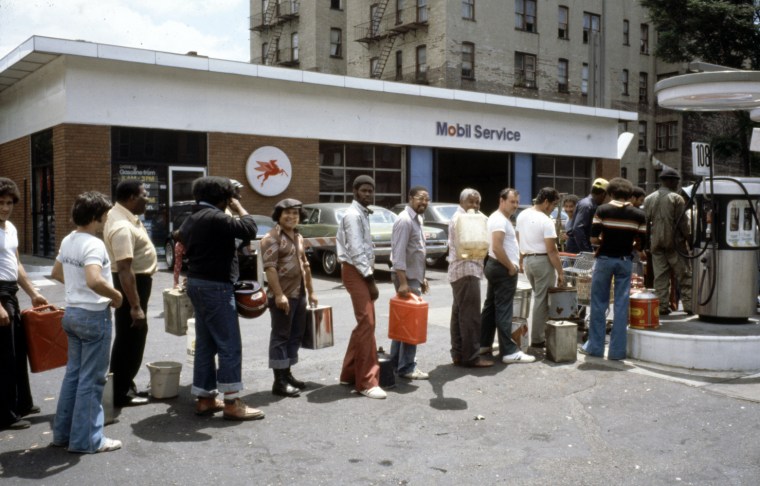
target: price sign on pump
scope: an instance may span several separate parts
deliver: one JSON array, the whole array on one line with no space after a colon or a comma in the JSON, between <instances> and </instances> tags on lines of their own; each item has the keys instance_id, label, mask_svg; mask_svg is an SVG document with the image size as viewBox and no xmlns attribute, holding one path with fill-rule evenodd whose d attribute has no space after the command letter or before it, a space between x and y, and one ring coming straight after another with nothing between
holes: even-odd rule
<instances>
[{"instance_id":1,"label":"price sign on pump","mask_svg":"<svg viewBox=\"0 0 760 486\"><path fill-rule=\"evenodd\" d=\"M710 144L701 142L692 142L691 146L692 150L693 174L706 177L710 176L710 170L712 163L712 154Z\"/></svg>"}]
</instances>

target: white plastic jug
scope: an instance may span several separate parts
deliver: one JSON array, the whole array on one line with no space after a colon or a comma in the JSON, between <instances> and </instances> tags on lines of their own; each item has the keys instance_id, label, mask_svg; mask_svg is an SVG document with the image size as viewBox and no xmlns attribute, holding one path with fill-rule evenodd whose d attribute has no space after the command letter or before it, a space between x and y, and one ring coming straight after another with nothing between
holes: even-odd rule
<instances>
[{"instance_id":1,"label":"white plastic jug","mask_svg":"<svg viewBox=\"0 0 760 486\"><path fill-rule=\"evenodd\" d=\"M465 259L484 259L487 254L489 246L489 236L487 226L488 218L483 214L470 209L467 213L459 215L455 224L457 257Z\"/></svg>"}]
</instances>

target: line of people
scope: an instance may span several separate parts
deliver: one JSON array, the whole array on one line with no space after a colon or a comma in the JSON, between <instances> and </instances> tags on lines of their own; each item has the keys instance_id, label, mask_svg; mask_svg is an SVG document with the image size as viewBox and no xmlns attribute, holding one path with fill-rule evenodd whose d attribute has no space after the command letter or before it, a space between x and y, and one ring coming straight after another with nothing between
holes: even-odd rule
<instances>
[{"instance_id":1,"label":"line of people","mask_svg":"<svg viewBox=\"0 0 760 486\"><path fill-rule=\"evenodd\" d=\"M70 353L54 426L53 444L79 453L117 450L122 444L102 435L103 415L100 405L107 367L114 373L115 406L147 404L146 393L138 391L133 381L141 365L147 332L146 314L156 262L155 250L139 217L146 209L146 188L138 181L123 181L117 186L115 206L103 195L92 191L77 196L71 215L77 229L63 240L52 276L65 284L67 309L63 324L69 338ZM452 288L451 353L453 365L478 368L493 366L494 338L499 337L498 359L505 363L532 363L536 357L523 352L512 338L513 305L519 272L525 274L533 290L531 345L542 348L548 313L548 288L565 283L564 273L557 248L556 226L550 216L561 196L554 188L541 188L530 207L520 213L514 226L511 219L519 207L519 192L511 187L500 191L498 209L489 216L487 226L490 237L487 262L459 257L455 222L463 213L480 208L481 194L469 187L460 192L460 205L449 226L448 280ZM187 289L196 314L196 350L192 390L198 415L222 414L227 420L254 420L264 418L264 413L242 402L242 345L234 297L236 241L254 239L257 224L240 203L238 190L228 178L204 177L193 182L193 196L198 204L178 232L188 259ZM615 313L609 359L624 359L628 292L634 248L641 249L649 226L657 286L668 265L675 267L668 241L675 226L666 219L683 207L683 200L674 191L679 175L666 169L662 174L663 187L645 201L648 218L628 200L641 198L626 179L594 180L591 194L574 209L566 205L568 238L578 242L582 237L598 247L592 287L591 330L580 352L600 357L604 348L604 318L611 281L615 279ZM295 398L307 385L292 374L305 328L307 304L318 304L302 239L296 227L305 215L300 201L286 198L275 205L273 219L277 225L262 238L261 251L268 282L267 296L271 319L269 366L274 372L273 394ZM379 385L374 302L379 294L374 278L374 254L369 225L370 205L374 198L375 180L363 174L353 181L353 201L340 223L335 244L343 282L352 302L357 323L351 334L339 380L369 398L381 399L387 396ZM25 342L15 294L21 285L36 306L48 303L32 286L19 261L16 230L7 218L20 197L14 182L0 177L0 300L0 344L5 350L3 383L2 426L17 428L30 426L22 417L40 410L32 404L26 372ZM428 189L417 185L409 191L407 205L393 226L391 263L394 288L402 296L428 292L422 216L430 200ZM411 380L427 380L429 375L416 366L416 346L392 340L391 363L398 376ZM116 309L113 348L109 358L111 321L109 306ZM481 311L480 280L485 276L488 286ZM687 284L681 283L685 310L690 311ZM657 228L669 225L668 234ZM613 200L603 205L607 193Z\"/></svg>"}]
</instances>

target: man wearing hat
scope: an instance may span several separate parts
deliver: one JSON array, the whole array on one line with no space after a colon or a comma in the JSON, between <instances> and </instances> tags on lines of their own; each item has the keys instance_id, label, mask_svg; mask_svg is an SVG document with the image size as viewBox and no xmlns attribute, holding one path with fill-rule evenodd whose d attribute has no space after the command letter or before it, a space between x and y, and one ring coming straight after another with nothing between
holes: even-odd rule
<instances>
[{"instance_id":1,"label":"man wearing hat","mask_svg":"<svg viewBox=\"0 0 760 486\"><path fill-rule=\"evenodd\" d=\"M660 174L661 188L644 199L644 208L650 229L649 240L654 276L654 285L656 294L659 300L660 314L665 315L670 314L670 278L671 270L675 275L680 289L684 312L692 314L692 277L690 263L678 254L677 248L686 251L686 242L690 233L687 217L680 218L680 224L676 227L679 217L684 212L685 201L677 192L680 176L676 170L666 166Z\"/></svg>"},{"instance_id":2,"label":"man wearing hat","mask_svg":"<svg viewBox=\"0 0 760 486\"><path fill-rule=\"evenodd\" d=\"M602 178L598 178L593 181L591 191L589 195L578 202L569 230L567 233L568 239L566 243L566 250L571 253L589 252L593 251L590 240L590 236L593 217L599 205L603 204L607 196L606 192L608 181Z\"/></svg>"},{"instance_id":3,"label":"man wearing hat","mask_svg":"<svg viewBox=\"0 0 760 486\"><path fill-rule=\"evenodd\" d=\"M378 299L379 294L374 278L374 255L369 220L371 211L368 207L373 201L375 186L374 180L370 176L360 175L353 181L353 201L340 222L337 233L336 244L337 257L341 265L341 275L343 283L351 298L357 325L352 332L341 370L340 384L354 386L356 391L369 398L378 399L386 399L386 392L379 387L379 366L375 334L375 314L374 301Z\"/></svg>"},{"instance_id":4,"label":"man wearing hat","mask_svg":"<svg viewBox=\"0 0 760 486\"><path fill-rule=\"evenodd\" d=\"M267 276L268 286L267 294L271 320L271 329L269 347L269 367L273 369L274 374L273 395L297 397L305 386L304 382L296 379L291 372L291 367L298 362L298 352L305 329L307 292L309 303L313 306L317 306L317 299L313 289L310 268L304 249L303 238L298 231L297 226L306 216L301 201L289 198L278 202L275 206L272 218L276 225L261 239L261 250L264 270Z\"/></svg>"}]
</instances>

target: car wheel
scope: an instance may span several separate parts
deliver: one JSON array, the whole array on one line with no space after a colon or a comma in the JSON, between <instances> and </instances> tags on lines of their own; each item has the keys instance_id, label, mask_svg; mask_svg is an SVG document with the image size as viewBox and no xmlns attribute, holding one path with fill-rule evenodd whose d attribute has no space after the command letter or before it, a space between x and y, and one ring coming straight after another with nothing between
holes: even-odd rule
<instances>
[{"instance_id":1,"label":"car wheel","mask_svg":"<svg viewBox=\"0 0 760 486\"><path fill-rule=\"evenodd\" d=\"M442 257L426 257L426 263L428 267L435 268L441 266L443 266L443 262L445 262L445 256L440 256Z\"/></svg>"},{"instance_id":2,"label":"car wheel","mask_svg":"<svg viewBox=\"0 0 760 486\"><path fill-rule=\"evenodd\" d=\"M337 255L331 251L323 251L321 256L321 260L322 268L325 274L329 276L336 276L339 272L339 268L337 259Z\"/></svg>"},{"instance_id":3,"label":"car wheel","mask_svg":"<svg viewBox=\"0 0 760 486\"><path fill-rule=\"evenodd\" d=\"M174 263L174 246L170 240L165 245L165 261L169 269L173 269Z\"/></svg>"}]
</instances>

